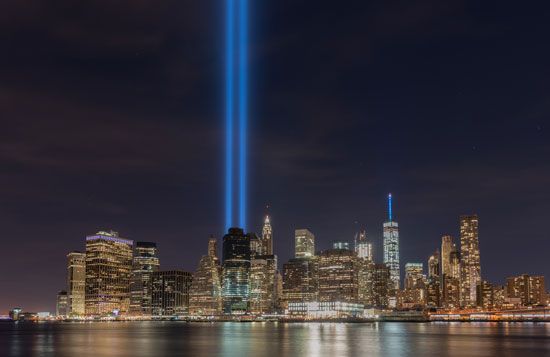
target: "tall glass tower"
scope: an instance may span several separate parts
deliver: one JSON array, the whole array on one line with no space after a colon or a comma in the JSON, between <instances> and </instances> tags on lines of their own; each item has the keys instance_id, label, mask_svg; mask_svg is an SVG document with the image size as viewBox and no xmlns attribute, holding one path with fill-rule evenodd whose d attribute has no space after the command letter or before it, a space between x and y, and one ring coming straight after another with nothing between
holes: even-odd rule
<instances>
[{"instance_id":1,"label":"tall glass tower","mask_svg":"<svg viewBox=\"0 0 550 357\"><path fill-rule=\"evenodd\" d=\"M247 313L250 296L250 271L251 261L250 238L241 228L230 228L228 232L223 238L223 274L222 289L223 309L225 314L242 314Z\"/></svg>"},{"instance_id":2,"label":"tall glass tower","mask_svg":"<svg viewBox=\"0 0 550 357\"><path fill-rule=\"evenodd\" d=\"M392 209L392 196L390 192L388 196L388 221L383 224L383 240L384 262L388 267L390 271L390 279L394 289L399 289L400 285L400 276L399 253L399 236L398 223L393 220Z\"/></svg>"}]
</instances>

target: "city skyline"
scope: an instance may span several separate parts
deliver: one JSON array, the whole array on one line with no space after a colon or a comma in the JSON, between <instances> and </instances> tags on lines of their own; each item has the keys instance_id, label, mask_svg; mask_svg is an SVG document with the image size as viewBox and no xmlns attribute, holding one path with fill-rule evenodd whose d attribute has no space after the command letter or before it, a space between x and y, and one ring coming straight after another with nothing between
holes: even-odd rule
<instances>
[{"instance_id":1,"label":"city skyline","mask_svg":"<svg viewBox=\"0 0 550 357\"><path fill-rule=\"evenodd\" d=\"M249 68L250 76L248 211L249 230L259 233L265 213L271 216L279 266L293 255L294 229L308 227L315 235L316 246L326 248L335 240L352 241L357 231L365 226L377 260L382 251L381 224L385 219L385 193L394 193L400 238L400 263L423 261L441 245L441 235L450 234L458 244L457 216L475 212L482 219L479 227L482 277L492 282L521 273L550 275L544 249L531 249L528 254L517 254L518 240L530 247L548 247L547 231L539 228L550 210L550 181L547 91L549 54L543 29L545 8L535 11L517 6L480 4L473 7L459 1L448 6L435 1L393 7L386 3L359 2L352 7L334 7L332 1L318 1L314 9L300 2L282 1L251 4ZM111 228L134 241L157 242L164 267L192 271L210 233L219 238L224 234L224 62L223 9L209 2L166 4L121 2L105 8L83 3L60 11L24 3L11 3L2 22L5 55L0 60L3 77L3 129L1 136L0 219L3 228L2 249L9 252L0 262L0 270L14 272L3 277L0 305L3 309L20 305L32 310L53 310L50 302L64 284L65 256L70 250L82 250L83 235ZM88 22L90 12L103 14L101 26Z\"/></svg>"}]
</instances>

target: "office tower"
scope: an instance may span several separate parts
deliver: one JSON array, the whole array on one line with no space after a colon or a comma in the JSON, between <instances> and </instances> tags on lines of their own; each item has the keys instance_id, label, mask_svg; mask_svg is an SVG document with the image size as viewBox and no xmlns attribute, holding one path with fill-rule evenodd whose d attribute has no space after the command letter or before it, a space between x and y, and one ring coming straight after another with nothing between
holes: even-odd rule
<instances>
[{"instance_id":1,"label":"office tower","mask_svg":"<svg viewBox=\"0 0 550 357\"><path fill-rule=\"evenodd\" d=\"M475 307L477 300L477 285L481 282L480 263L480 256L478 234L478 215L460 216L461 257L461 307Z\"/></svg>"},{"instance_id":2,"label":"office tower","mask_svg":"<svg viewBox=\"0 0 550 357\"><path fill-rule=\"evenodd\" d=\"M130 285L130 312L135 315L142 315L146 316L152 314L152 304L151 277L154 272L158 271L160 266L156 244L152 242L136 242L134 252L132 274Z\"/></svg>"},{"instance_id":3,"label":"office tower","mask_svg":"<svg viewBox=\"0 0 550 357\"><path fill-rule=\"evenodd\" d=\"M436 277L434 278L439 278L440 266L440 254L438 250L437 250L429 257L428 264L428 276L429 278Z\"/></svg>"},{"instance_id":4,"label":"office tower","mask_svg":"<svg viewBox=\"0 0 550 357\"><path fill-rule=\"evenodd\" d=\"M217 241L217 239L212 236L209 238L208 245L208 256L212 258L217 264L218 262Z\"/></svg>"},{"instance_id":5,"label":"office tower","mask_svg":"<svg viewBox=\"0 0 550 357\"><path fill-rule=\"evenodd\" d=\"M453 247L453 240L452 236L448 235L442 236L441 251L441 275L445 275L449 276L451 272L451 254Z\"/></svg>"},{"instance_id":6,"label":"office tower","mask_svg":"<svg viewBox=\"0 0 550 357\"><path fill-rule=\"evenodd\" d=\"M350 250L349 242L341 241L336 241L334 242L333 243L333 249L337 249Z\"/></svg>"},{"instance_id":7,"label":"office tower","mask_svg":"<svg viewBox=\"0 0 550 357\"><path fill-rule=\"evenodd\" d=\"M211 256L206 255L202 257L196 271L193 276L192 284L190 290L190 301L189 314L197 316L213 316L220 315L222 311L222 301L221 288L218 265Z\"/></svg>"},{"instance_id":8,"label":"office tower","mask_svg":"<svg viewBox=\"0 0 550 357\"><path fill-rule=\"evenodd\" d=\"M505 303L506 299L506 287L502 285L493 285L493 298L494 308L497 309L502 309Z\"/></svg>"},{"instance_id":9,"label":"office tower","mask_svg":"<svg viewBox=\"0 0 550 357\"><path fill-rule=\"evenodd\" d=\"M460 307L460 281L458 278L450 277L445 276L445 280L442 282L443 286L442 285L441 300L441 305L446 308L451 309L456 309Z\"/></svg>"},{"instance_id":10,"label":"office tower","mask_svg":"<svg viewBox=\"0 0 550 357\"><path fill-rule=\"evenodd\" d=\"M85 311L86 315L95 316L114 314L124 314L128 312L130 301L130 279L132 268L132 251L133 241L119 237L118 233L113 231L107 232L101 231L86 238L86 275L85 298Z\"/></svg>"},{"instance_id":11,"label":"office tower","mask_svg":"<svg viewBox=\"0 0 550 357\"><path fill-rule=\"evenodd\" d=\"M432 308L440 306L441 302L441 292L440 269L440 254L437 249L428 259L428 271L427 294L427 305Z\"/></svg>"},{"instance_id":12,"label":"office tower","mask_svg":"<svg viewBox=\"0 0 550 357\"><path fill-rule=\"evenodd\" d=\"M259 237L254 233L250 233L247 235L249 238L250 254L251 258L262 254L262 248L263 250L261 238Z\"/></svg>"},{"instance_id":13,"label":"office tower","mask_svg":"<svg viewBox=\"0 0 550 357\"><path fill-rule=\"evenodd\" d=\"M85 292L86 270L86 257L85 253L78 252L74 251L69 253L67 256L67 275L68 309L68 316L81 316L85 314Z\"/></svg>"},{"instance_id":14,"label":"office tower","mask_svg":"<svg viewBox=\"0 0 550 357\"><path fill-rule=\"evenodd\" d=\"M311 258L297 258L291 259L283 265L283 305L288 306L288 303L295 302L309 302L318 300L318 257L313 257Z\"/></svg>"},{"instance_id":15,"label":"office tower","mask_svg":"<svg viewBox=\"0 0 550 357\"><path fill-rule=\"evenodd\" d=\"M283 281L283 277L282 273L278 270L277 269L275 283L276 291L275 296L276 294L276 303L275 307L276 311L280 311L283 306L284 302Z\"/></svg>"},{"instance_id":16,"label":"office tower","mask_svg":"<svg viewBox=\"0 0 550 357\"><path fill-rule=\"evenodd\" d=\"M315 256L315 238L313 233L306 229L299 229L295 231L295 258L309 258Z\"/></svg>"},{"instance_id":17,"label":"office tower","mask_svg":"<svg viewBox=\"0 0 550 357\"><path fill-rule=\"evenodd\" d=\"M277 259L275 255L262 255L260 256L256 256L251 259L250 276L250 312L254 314L259 315L273 312L276 304L276 287Z\"/></svg>"},{"instance_id":18,"label":"office tower","mask_svg":"<svg viewBox=\"0 0 550 357\"><path fill-rule=\"evenodd\" d=\"M264 224L262 230L262 254L265 255L273 255L273 236L272 229L269 216L265 216Z\"/></svg>"},{"instance_id":19,"label":"office tower","mask_svg":"<svg viewBox=\"0 0 550 357\"><path fill-rule=\"evenodd\" d=\"M507 278L507 292L508 298L520 298L522 306L526 306L543 305L545 302L545 297L546 293L544 276L532 276L525 274L519 276Z\"/></svg>"},{"instance_id":20,"label":"office tower","mask_svg":"<svg viewBox=\"0 0 550 357\"><path fill-rule=\"evenodd\" d=\"M151 278L152 302L152 316L176 316L187 315L189 308L189 293L192 281L192 274L188 272L177 270L169 271L157 271L152 273Z\"/></svg>"},{"instance_id":21,"label":"office tower","mask_svg":"<svg viewBox=\"0 0 550 357\"><path fill-rule=\"evenodd\" d=\"M249 307L250 289L249 279L251 254L250 243L250 235L245 235L243 229L237 228L230 228L228 232L223 238L223 284L222 288L223 308L225 314L242 314L247 312Z\"/></svg>"},{"instance_id":22,"label":"office tower","mask_svg":"<svg viewBox=\"0 0 550 357\"><path fill-rule=\"evenodd\" d=\"M65 317L69 315L69 299L67 291L62 290L58 292L57 296L56 305L56 316L61 317Z\"/></svg>"},{"instance_id":23,"label":"office tower","mask_svg":"<svg viewBox=\"0 0 550 357\"><path fill-rule=\"evenodd\" d=\"M494 286L486 281L482 281L477 285L476 299L477 297L476 305L483 308L485 310L492 310L495 304L494 293Z\"/></svg>"},{"instance_id":24,"label":"office tower","mask_svg":"<svg viewBox=\"0 0 550 357\"><path fill-rule=\"evenodd\" d=\"M320 253L318 267L319 301L343 302L358 303L358 263L354 252L348 249L329 249Z\"/></svg>"},{"instance_id":25,"label":"office tower","mask_svg":"<svg viewBox=\"0 0 550 357\"><path fill-rule=\"evenodd\" d=\"M393 220L392 205L392 195L388 194L388 221L383 224L383 237L384 263L390 268L390 277L393 283L393 289L396 290L400 288L400 276L399 253L399 238L398 223Z\"/></svg>"},{"instance_id":26,"label":"office tower","mask_svg":"<svg viewBox=\"0 0 550 357\"><path fill-rule=\"evenodd\" d=\"M457 248L455 244L453 244L450 255L450 271L449 276L453 278L460 279L461 271L461 264L460 253Z\"/></svg>"},{"instance_id":27,"label":"office tower","mask_svg":"<svg viewBox=\"0 0 550 357\"><path fill-rule=\"evenodd\" d=\"M423 273L423 263L405 263L405 289L414 289L420 281L424 280L425 277Z\"/></svg>"},{"instance_id":28,"label":"office tower","mask_svg":"<svg viewBox=\"0 0 550 357\"><path fill-rule=\"evenodd\" d=\"M374 260L373 253L372 243L367 240L366 230L361 230L356 234L355 241L355 250L358 258L363 258L372 261Z\"/></svg>"},{"instance_id":29,"label":"office tower","mask_svg":"<svg viewBox=\"0 0 550 357\"><path fill-rule=\"evenodd\" d=\"M394 288L394 283L391 279L390 269L387 265L383 264L374 264L373 281L373 306L381 308L384 308L388 307L389 290Z\"/></svg>"}]
</instances>

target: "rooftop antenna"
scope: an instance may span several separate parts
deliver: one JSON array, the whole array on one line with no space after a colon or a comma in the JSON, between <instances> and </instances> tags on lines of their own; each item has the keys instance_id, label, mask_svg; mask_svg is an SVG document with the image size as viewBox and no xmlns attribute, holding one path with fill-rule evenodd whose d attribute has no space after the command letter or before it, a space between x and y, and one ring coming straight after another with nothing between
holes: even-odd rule
<instances>
[{"instance_id":1,"label":"rooftop antenna","mask_svg":"<svg viewBox=\"0 0 550 357\"><path fill-rule=\"evenodd\" d=\"M392 222L392 195L390 192L388 195L388 211L389 221Z\"/></svg>"}]
</instances>

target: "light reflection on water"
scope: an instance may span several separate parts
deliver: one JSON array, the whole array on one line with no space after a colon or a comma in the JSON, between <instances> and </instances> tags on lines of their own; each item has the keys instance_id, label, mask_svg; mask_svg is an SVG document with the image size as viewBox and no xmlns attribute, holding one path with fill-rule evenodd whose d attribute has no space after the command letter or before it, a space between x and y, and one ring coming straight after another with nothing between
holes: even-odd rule
<instances>
[{"instance_id":1,"label":"light reflection on water","mask_svg":"<svg viewBox=\"0 0 550 357\"><path fill-rule=\"evenodd\" d=\"M171 356L324 356L336 357L345 356L423 356L427 355L442 356L487 356L500 355L513 356L550 355L550 324L510 323L376 323L369 324L311 323L278 324L274 323L194 323L172 322L106 322L102 323L42 323L0 324L0 356L112 357Z\"/></svg>"}]
</instances>

